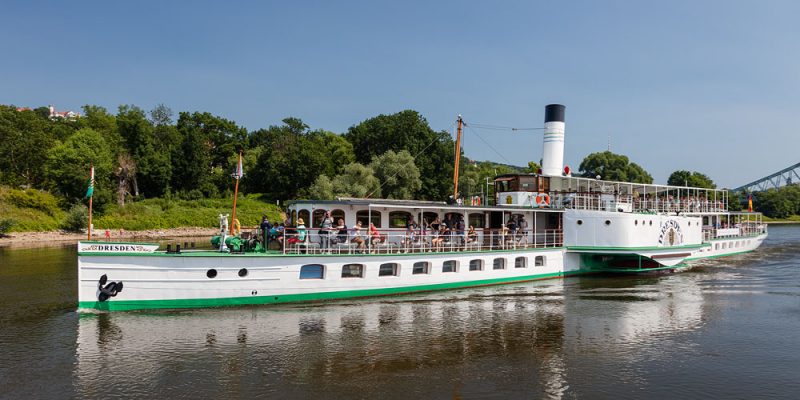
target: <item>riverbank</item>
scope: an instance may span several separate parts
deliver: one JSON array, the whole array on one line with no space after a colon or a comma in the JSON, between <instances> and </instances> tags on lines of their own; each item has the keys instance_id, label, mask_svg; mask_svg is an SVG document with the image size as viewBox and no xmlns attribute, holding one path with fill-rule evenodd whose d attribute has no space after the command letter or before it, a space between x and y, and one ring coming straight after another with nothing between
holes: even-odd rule
<instances>
[{"instance_id":1,"label":"riverbank","mask_svg":"<svg viewBox=\"0 0 800 400\"><path fill-rule=\"evenodd\" d=\"M109 231L109 239L105 237L105 230L95 230L92 240L126 241L161 240L175 238L189 238L194 237L211 239L209 238L217 233L218 228L198 227L184 227L176 228L129 231L117 229ZM87 234L61 231L50 231L46 232L14 232L5 237L0 238L0 247L16 247L61 246L75 244L79 241L87 239Z\"/></svg>"}]
</instances>

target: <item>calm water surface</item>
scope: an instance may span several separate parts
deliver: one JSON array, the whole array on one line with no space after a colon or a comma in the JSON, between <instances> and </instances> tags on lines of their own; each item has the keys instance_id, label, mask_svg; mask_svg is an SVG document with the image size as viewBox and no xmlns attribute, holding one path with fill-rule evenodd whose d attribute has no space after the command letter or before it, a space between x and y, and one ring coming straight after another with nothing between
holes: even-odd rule
<instances>
[{"instance_id":1,"label":"calm water surface","mask_svg":"<svg viewBox=\"0 0 800 400\"><path fill-rule=\"evenodd\" d=\"M119 397L214 398L615 398L798 398L800 394L800 226L774 226L765 245L754 253L710 261L682 273L631 277L585 277L427 294L317 304L79 315L74 311L76 300L76 256L74 248L0 249L0 398L115 398Z\"/></svg>"}]
</instances>

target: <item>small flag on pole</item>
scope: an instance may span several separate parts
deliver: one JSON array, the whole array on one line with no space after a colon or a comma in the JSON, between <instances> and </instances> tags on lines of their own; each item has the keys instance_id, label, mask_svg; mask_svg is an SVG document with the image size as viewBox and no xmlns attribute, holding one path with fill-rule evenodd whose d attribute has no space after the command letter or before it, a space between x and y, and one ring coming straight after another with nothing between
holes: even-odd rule
<instances>
[{"instance_id":1,"label":"small flag on pole","mask_svg":"<svg viewBox=\"0 0 800 400\"><path fill-rule=\"evenodd\" d=\"M94 169L93 165L90 170L90 178L88 184L87 192L86 193L85 198L91 198L93 195L94 188L95 182Z\"/></svg>"},{"instance_id":2,"label":"small flag on pole","mask_svg":"<svg viewBox=\"0 0 800 400\"><path fill-rule=\"evenodd\" d=\"M748 197L748 212L753 212L753 205L752 194L749 194Z\"/></svg>"},{"instance_id":3,"label":"small flag on pole","mask_svg":"<svg viewBox=\"0 0 800 400\"><path fill-rule=\"evenodd\" d=\"M236 170L231 176L238 180L239 179L245 174L243 172L242 155L240 151Z\"/></svg>"}]
</instances>

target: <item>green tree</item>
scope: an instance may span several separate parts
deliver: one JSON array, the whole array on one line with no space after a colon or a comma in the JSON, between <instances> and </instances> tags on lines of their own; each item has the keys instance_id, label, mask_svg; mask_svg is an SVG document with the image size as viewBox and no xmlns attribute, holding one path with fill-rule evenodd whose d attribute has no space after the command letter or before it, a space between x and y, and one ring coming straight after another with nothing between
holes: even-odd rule
<instances>
[{"instance_id":1,"label":"green tree","mask_svg":"<svg viewBox=\"0 0 800 400\"><path fill-rule=\"evenodd\" d=\"M419 170L415 164L414 159L408 151L404 150L397 152L390 150L381 155L374 157L372 162L369 166L374 172L375 177L379 180L383 197L391 199L413 199L415 194L420 190L422 183Z\"/></svg>"},{"instance_id":2,"label":"green tree","mask_svg":"<svg viewBox=\"0 0 800 400\"><path fill-rule=\"evenodd\" d=\"M792 184L777 189L773 188L765 191L754 193L754 207L759 211L772 218L787 218L791 216L800 214L800 185Z\"/></svg>"},{"instance_id":3,"label":"green tree","mask_svg":"<svg viewBox=\"0 0 800 400\"><path fill-rule=\"evenodd\" d=\"M112 156L101 134L89 128L84 128L79 130L63 143L59 143L49 150L45 164L47 179L53 191L60 194L70 203L74 203L84 198L86 192L90 166L95 166L95 181L94 202L99 210L111 200L115 186L112 182Z\"/></svg>"},{"instance_id":4,"label":"green tree","mask_svg":"<svg viewBox=\"0 0 800 400\"><path fill-rule=\"evenodd\" d=\"M43 187L45 175L45 168L42 161L46 156L48 150L55 144L56 140L49 126L49 120L43 118L33 111L24 111L18 112L14 107L0 106L0 171L4 171L0 177L0 183L14 186Z\"/></svg>"},{"instance_id":5,"label":"green tree","mask_svg":"<svg viewBox=\"0 0 800 400\"><path fill-rule=\"evenodd\" d=\"M335 198L334 192L334 188L332 180L326 175L320 175L314 182L307 190L307 195L310 199L319 200L330 200Z\"/></svg>"},{"instance_id":6,"label":"green tree","mask_svg":"<svg viewBox=\"0 0 800 400\"><path fill-rule=\"evenodd\" d=\"M114 156L125 151L122 137L118 134L115 116L109 113L106 108L94 105L83 105L84 117L78 119L81 127L89 128L99 133Z\"/></svg>"},{"instance_id":7,"label":"green tree","mask_svg":"<svg viewBox=\"0 0 800 400\"><path fill-rule=\"evenodd\" d=\"M716 184L706 175L695 171L677 170L670 175L667 182L668 185L677 186L683 186L703 188L713 189L716 188Z\"/></svg>"},{"instance_id":8,"label":"green tree","mask_svg":"<svg viewBox=\"0 0 800 400\"><path fill-rule=\"evenodd\" d=\"M313 184L320 175L334 176L353 159L352 149L333 133L321 130L309 131L308 126L296 118L285 118L282 126L273 126L253 132L250 136L250 145L261 148L255 167L248 179L248 186L274 199L289 199L296 198Z\"/></svg>"},{"instance_id":9,"label":"green tree","mask_svg":"<svg viewBox=\"0 0 800 400\"><path fill-rule=\"evenodd\" d=\"M177 129L182 139L181 146L172 151L173 177L173 187L179 190L200 190L205 196L215 196L221 191L227 190L230 185L230 180L215 179L209 172L220 171L215 176L226 176L233 171L234 165L229 163L230 157L246 147L248 136L247 131L231 121L218 117L206 112L197 112L193 113L181 112L177 124Z\"/></svg>"},{"instance_id":10,"label":"green tree","mask_svg":"<svg viewBox=\"0 0 800 400\"><path fill-rule=\"evenodd\" d=\"M392 115L381 115L366 120L350 128L345 136L353 145L357 161L366 164L374 157L382 154L389 150L397 151L406 150L415 157L415 163L420 171L423 186L414 196L423 199L444 200L452 190L453 163L454 157L454 143L448 132L444 131L437 132L431 129L427 122L417 111L406 110Z\"/></svg>"},{"instance_id":11,"label":"green tree","mask_svg":"<svg viewBox=\"0 0 800 400\"><path fill-rule=\"evenodd\" d=\"M343 173L337 176L332 180L334 195L335 197L380 198L381 194L380 181L374 176L374 172L370 167L357 163L351 163L344 167Z\"/></svg>"},{"instance_id":12,"label":"green tree","mask_svg":"<svg viewBox=\"0 0 800 400\"><path fill-rule=\"evenodd\" d=\"M584 158L580 165L580 175L591 178L599 176L604 180L650 184L654 181L650 174L637 164L630 162L627 156L616 154L608 151L593 153Z\"/></svg>"}]
</instances>

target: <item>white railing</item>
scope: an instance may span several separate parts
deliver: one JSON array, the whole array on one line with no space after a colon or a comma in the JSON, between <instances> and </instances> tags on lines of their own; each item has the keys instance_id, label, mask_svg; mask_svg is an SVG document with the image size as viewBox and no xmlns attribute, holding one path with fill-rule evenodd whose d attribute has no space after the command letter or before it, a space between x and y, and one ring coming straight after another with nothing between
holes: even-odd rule
<instances>
[{"instance_id":1,"label":"white railing","mask_svg":"<svg viewBox=\"0 0 800 400\"><path fill-rule=\"evenodd\" d=\"M334 229L327 234L319 229L306 229L305 240L299 241L297 232L290 232L280 237L278 242L281 246L280 251L285 254L368 254L442 252L467 252L535 248L550 248L563 246L563 234L560 228L534 231L530 229L513 232L507 229L487 229L477 229L474 235L454 231L440 235L418 230L411 232L401 229L379 229L378 234L369 236L367 230L362 229L360 236L354 236L354 229L349 229L346 235Z\"/></svg>"},{"instance_id":2,"label":"white railing","mask_svg":"<svg viewBox=\"0 0 800 400\"><path fill-rule=\"evenodd\" d=\"M676 198L669 196L649 197L626 195L618 195L605 193L551 192L550 196L551 200L550 207L557 208L603 211L642 212L675 212L696 213L727 212L726 205L721 201L715 201L692 197Z\"/></svg>"}]
</instances>

